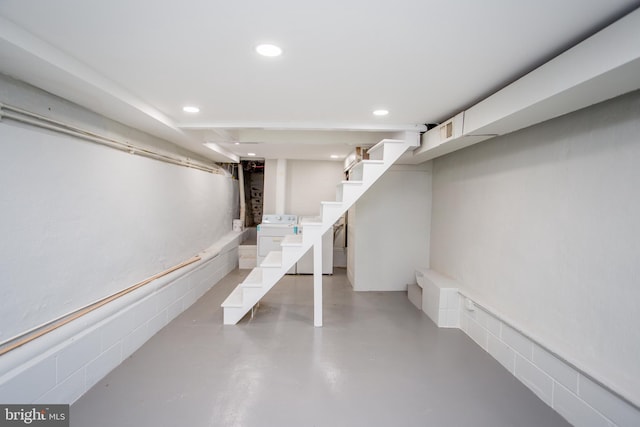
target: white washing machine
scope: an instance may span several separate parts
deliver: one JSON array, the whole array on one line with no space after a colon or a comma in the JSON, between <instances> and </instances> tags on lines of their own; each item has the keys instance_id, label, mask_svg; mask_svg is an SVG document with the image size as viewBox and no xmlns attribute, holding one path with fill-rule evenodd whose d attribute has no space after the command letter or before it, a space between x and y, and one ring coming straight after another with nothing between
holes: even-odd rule
<instances>
[{"instance_id":1,"label":"white washing machine","mask_svg":"<svg viewBox=\"0 0 640 427\"><path fill-rule=\"evenodd\" d=\"M323 235L322 242L322 274L333 274L333 227L330 227L328 231ZM313 274L313 247L297 262L296 266L297 274ZM299 232L304 234L304 226L305 222L317 222L321 220L316 217L301 217L299 221Z\"/></svg>"},{"instance_id":2,"label":"white washing machine","mask_svg":"<svg viewBox=\"0 0 640 427\"><path fill-rule=\"evenodd\" d=\"M257 267L261 264L270 251L282 251L280 244L286 235L293 234L297 234L298 230L298 219L296 215L284 215L268 214L263 216L262 223L257 226ZM296 274L295 264L286 274Z\"/></svg>"}]
</instances>

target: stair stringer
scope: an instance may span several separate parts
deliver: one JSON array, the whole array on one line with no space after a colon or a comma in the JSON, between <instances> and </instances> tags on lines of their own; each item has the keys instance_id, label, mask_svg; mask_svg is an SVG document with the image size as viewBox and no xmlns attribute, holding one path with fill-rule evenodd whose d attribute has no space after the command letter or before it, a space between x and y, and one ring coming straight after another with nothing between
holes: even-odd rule
<instances>
[{"instance_id":1,"label":"stair stringer","mask_svg":"<svg viewBox=\"0 0 640 427\"><path fill-rule=\"evenodd\" d=\"M313 245L321 239L323 235L409 148L416 148L419 144L419 138L409 137L403 140L384 139L369 150L370 160L363 160L352 169L352 176L357 179L350 181L344 181L340 184L337 193L338 200L331 202L321 202L321 212L317 222L305 223L303 235L291 235L286 237L281 244L281 251L270 252L262 263L251 272L243 282L239 284L222 304L224 312L224 324L235 324L243 318L261 299Z\"/></svg>"}]
</instances>

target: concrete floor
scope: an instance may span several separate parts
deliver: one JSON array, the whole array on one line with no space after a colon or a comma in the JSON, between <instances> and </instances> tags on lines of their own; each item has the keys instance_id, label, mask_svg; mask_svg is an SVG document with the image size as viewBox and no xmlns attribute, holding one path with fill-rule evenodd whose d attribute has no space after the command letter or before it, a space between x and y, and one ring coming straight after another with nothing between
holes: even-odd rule
<instances>
[{"instance_id":1,"label":"concrete floor","mask_svg":"<svg viewBox=\"0 0 640 427\"><path fill-rule=\"evenodd\" d=\"M407 300L405 292L354 293L342 269L336 269L336 275L324 277L324 328L313 328L312 276L287 276L264 298L254 319L246 318L235 326L223 326L220 303L249 271L233 271L195 304L167 326L75 403L71 408L71 426L76 427L279 426L521 426L544 427L569 425L459 330L439 329Z\"/></svg>"}]
</instances>

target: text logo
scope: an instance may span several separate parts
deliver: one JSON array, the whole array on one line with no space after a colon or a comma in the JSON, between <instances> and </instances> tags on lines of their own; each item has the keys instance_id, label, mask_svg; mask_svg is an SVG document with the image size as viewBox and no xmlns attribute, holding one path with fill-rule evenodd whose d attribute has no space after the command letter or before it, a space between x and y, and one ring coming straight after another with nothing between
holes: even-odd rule
<instances>
[{"instance_id":1,"label":"text logo","mask_svg":"<svg viewBox=\"0 0 640 427\"><path fill-rule=\"evenodd\" d=\"M65 427L69 427L69 405L0 405L0 427L13 426Z\"/></svg>"}]
</instances>

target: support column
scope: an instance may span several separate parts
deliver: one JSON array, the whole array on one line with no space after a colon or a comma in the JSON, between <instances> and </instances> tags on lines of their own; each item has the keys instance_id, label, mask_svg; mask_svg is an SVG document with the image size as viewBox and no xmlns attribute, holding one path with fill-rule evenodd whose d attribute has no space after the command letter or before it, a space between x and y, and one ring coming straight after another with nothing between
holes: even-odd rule
<instances>
[{"instance_id":1,"label":"support column","mask_svg":"<svg viewBox=\"0 0 640 427\"><path fill-rule=\"evenodd\" d=\"M323 321L323 315L322 278L322 236L319 236L313 246L313 258L314 262L313 273L314 295L314 327L322 327Z\"/></svg>"},{"instance_id":2,"label":"support column","mask_svg":"<svg viewBox=\"0 0 640 427\"><path fill-rule=\"evenodd\" d=\"M276 181L275 204L275 214L281 215L285 214L286 205L286 201L287 161L286 159L278 159L276 167Z\"/></svg>"}]
</instances>

